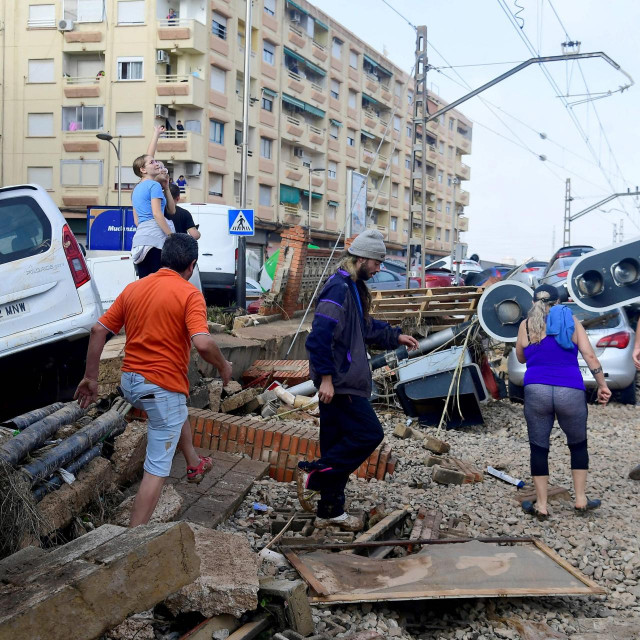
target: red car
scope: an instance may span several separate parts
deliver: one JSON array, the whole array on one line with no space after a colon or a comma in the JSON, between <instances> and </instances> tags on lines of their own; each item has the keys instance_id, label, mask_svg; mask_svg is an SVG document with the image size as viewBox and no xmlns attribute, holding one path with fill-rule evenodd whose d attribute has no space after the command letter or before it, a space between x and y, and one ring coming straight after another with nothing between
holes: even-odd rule
<instances>
[{"instance_id":1,"label":"red car","mask_svg":"<svg viewBox=\"0 0 640 640\"><path fill-rule=\"evenodd\" d=\"M414 271L420 275L417 277L411 277L411 280L426 288L432 288L456 286L456 275L447 269L437 268L427 268L425 272L425 284L421 285L422 279L422 274L418 267ZM464 285L464 280L459 276L457 280L457 285L460 286Z\"/></svg>"}]
</instances>

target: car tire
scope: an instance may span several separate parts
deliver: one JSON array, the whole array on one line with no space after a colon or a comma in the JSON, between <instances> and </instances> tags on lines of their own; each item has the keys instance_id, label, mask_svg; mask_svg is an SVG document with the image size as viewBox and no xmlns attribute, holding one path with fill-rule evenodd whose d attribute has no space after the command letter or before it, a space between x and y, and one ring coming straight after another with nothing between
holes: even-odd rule
<instances>
[{"instance_id":1,"label":"car tire","mask_svg":"<svg viewBox=\"0 0 640 640\"><path fill-rule=\"evenodd\" d=\"M636 405L637 400L636 393L636 380L634 380L629 386L614 393L614 399L623 404Z\"/></svg>"},{"instance_id":2,"label":"car tire","mask_svg":"<svg viewBox=\"0 0 640 640\"><path fill-rule=\"evenodd\" d=\"M510 381L509 380L508 389L509 400L514 403L524 403L524 386L520 386Z\"/></svg>"}]
</instances>

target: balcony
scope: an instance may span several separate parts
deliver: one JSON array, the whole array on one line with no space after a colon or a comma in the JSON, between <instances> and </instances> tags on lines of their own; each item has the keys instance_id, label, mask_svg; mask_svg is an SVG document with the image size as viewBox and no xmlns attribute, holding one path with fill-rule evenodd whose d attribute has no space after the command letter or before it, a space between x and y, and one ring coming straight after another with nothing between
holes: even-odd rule
<instances>
[{"instance_id":1,"label":"balcony","mask_svg":"<svg viewBox=\"0 0 640 640\"><path fill-rule=\"evenodd\" d=\"M462 190L461 190L456 193L456 202L464 206L468 206L469 204L469 192Z\"/></svg>"},{"instance_id":2,"label":"balcony","mask_svg":"<svg viewBox=\"0 0 640 640\"><path fill-rule=\"evenodd\" d=\"M460 216L459 215L457 222L457 226L459 231L464 232L468 231L468 218Z\"/></svg>"},{"instance_id":3,"label":"balcony","mask_svg":"<svg viewBox=\"0 0 640 640\"><path fill-rule=\"evenodd\" d=\"M465 137L459 133L456 139L456 144L457 148L461 150L463 154L471 154L471 142L470 138Z\"/></svg>"},{"instance_id":4,"label":"balcony","mask_svg":"<svg viewBox=\"0 0 640 640\"><path fill-rule=\"evenodd\" d=\"M95 75L97 76L85 77L72 77L68 76L64 77L64 93L66 98L76 98L97 97L101 96L100 81L103 76Z\"/></svg>"},{"instance_id":5,"label":"balcony","mask_svg":"<svg viewBox=\"0 0 640 640\"><path fill-rule=\"evenodd\" d=\"M207 27L203 24L195 20L185 19L175 19L171 20L159 20L157 24L157 34L156 49L170 49L177 54L202 54L207 53L209 48Z\"/></svg>"},{"instance_id":6,"label":"balcony","mask_svg":"<svg viewBox=\"0 0 640 640\"><path fill-rule=\"evenodd\" d=\"M155 77L157 83L156 90L157 94L156 103L173 106L193 107L203 109L206 104L206 96L205 83L201 78L191 75L159 75Z\"/></svg>"},{"instance_id":7,"label":"balcony","mask_svg":"<svg viewBox=\"0 0 640 640\"><path fill-rule=\"evenodd\" d=\"M303 216L307 216L307 211L300 208L296 205L290 204L280 204L278 212L280 221L286 224L293 225L297 225L301 223Z\"/></svg>"},{"instance_id":8,"label":"balcony","mask_svg":"<svg viewBox=\"0 0 640 640\"><path fill-rule=\"evenodd\" d=\"M456 162L456 174L460 179L465 180L470 180L470 167L461 162Z\"/></svg>"},{"instance_id":9,"label":"balcony","mask_svg":"<svg viewBox=\"0 0 640 640\"><path fill-rule=\"evenodd\" d=\"M173 162L200 162L205 153L204 148L204 144L202 135L193 131L179 131L171 130L163 133L162 137L158 140L157 151L157 155L159 159L163 160L167 159Z\"/></svg>"}]
</instances>

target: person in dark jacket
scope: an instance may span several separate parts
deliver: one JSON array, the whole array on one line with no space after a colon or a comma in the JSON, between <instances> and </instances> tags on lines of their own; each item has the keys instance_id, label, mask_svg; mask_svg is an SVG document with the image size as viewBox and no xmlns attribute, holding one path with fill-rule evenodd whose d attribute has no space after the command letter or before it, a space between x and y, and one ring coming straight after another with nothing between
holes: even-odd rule
<instances>
[{"instance_id":1,"label":"person in dark jacket","mask_svg":"<svg viewBox=\"0 0 640 640\"><path fill-rule=\"evenodd\" d=\"M383 237L378 230L369 229L357 236L347 251L336 272L327 281L319 296L311 332L306 343L309 356L311 377L319 393L321 458L310 462L300 462L296 474L299 501L305 510L312 511L311 496L320 493L315 524L318 528L337 526L344 530L359 531L364 524L344 511L345 489L349 475L367 459L383 439L383 429L369 402L372 388L372 379L367 354L367 345L375 345L384 349L394 349L403 344L413 350L418 346L417 340L384 322L373 319L370 315L371 296L365 284L379 270L386 253Z\"/></svg>"}]
</instances>

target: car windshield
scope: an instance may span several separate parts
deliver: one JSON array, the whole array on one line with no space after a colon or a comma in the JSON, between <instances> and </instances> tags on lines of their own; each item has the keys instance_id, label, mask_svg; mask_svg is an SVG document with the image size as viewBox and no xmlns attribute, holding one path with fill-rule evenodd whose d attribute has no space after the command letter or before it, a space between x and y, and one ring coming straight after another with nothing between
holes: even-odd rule
<instances>
[{"instance_id":1,"label":"car windshield","mask_svg":"<svg viewBox=\"0 0 640 640\"><path fill-rule=\"evenodd\" d=\"M582 324L585 329L612 329L618 327L621 323L621 315L620 311L616 309L606 312L593 312L585 310L574 303L568 303L566 306L570 309L573 314Z\"/></svg>"},{"instance_id":2,"label":"car windshield","mask_svg":"<svg viewBox=\"0 0 640 640\"><path fill-rule=\"evenodd\" d=\"M546 274L553 274L557 272L567 271L570 267L580 256L569 256L567 257L559 258L555 260L553 264L547 269Z\"/></svg>"}]
</instances>

